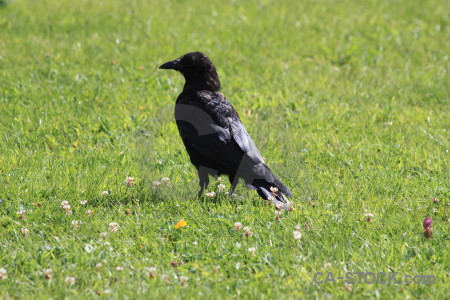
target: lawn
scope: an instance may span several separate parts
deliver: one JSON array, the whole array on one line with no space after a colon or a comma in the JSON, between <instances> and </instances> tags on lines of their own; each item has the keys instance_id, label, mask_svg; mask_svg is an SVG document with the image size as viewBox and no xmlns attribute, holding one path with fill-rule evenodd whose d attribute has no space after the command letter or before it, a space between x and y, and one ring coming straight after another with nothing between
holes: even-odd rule
<instances>
[{"instance_id":1,"label":"lawn","mask_svg":"<svg viewBox=\"0 0 450 300\"><path fill-rule=\"evenodd\" d=\"M449 299L449 288L450 110L450 19L448 1L414 0L221 1L89 0L0 1L0 299L153 299L204 299L396 298ZM235 107L270 167L293 192L295 209L276 218L275 209L241 183L232 198L217 190L220 179L214 179L208 190L217 192L216 197L197 199L198 179L178 134L173 115L174 103L185 82L180 73L158 70L158 66L185 53L198 50L208 54L217 67L225 95ZM351 272L398 273L397 282L381 283L325 281L329 271L335 278ZM405 275L435 275L435 284L404 284ZM424 238L422 224L426 217L432 217L433 238ZM235 229L236 221L254 234ZM301 233L301 239L294 238L294 230Z\"/></svg>"}]
</instances>

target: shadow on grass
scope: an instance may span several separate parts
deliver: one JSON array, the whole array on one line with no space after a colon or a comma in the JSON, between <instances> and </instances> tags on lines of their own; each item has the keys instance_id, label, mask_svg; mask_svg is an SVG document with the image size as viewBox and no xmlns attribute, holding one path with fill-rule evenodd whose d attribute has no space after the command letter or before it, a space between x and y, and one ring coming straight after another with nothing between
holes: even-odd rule
<instances>
[{"instance_id":1,"label":"shadow on grass","mask_svg":"<svg viewBox=\"0 0 450 300\"><path fill-rule=\"evenodd\" d=\"M151 183L143 181L136 188L133 193L115 194L104 196L94 196L90 202L93 206L100 207L113 207L121 205L127 206L139 203L141 205L151 205L160 206L161 204L169 206L174 206L183 201L189 202L191 205L195 205L203 207L216 206L214 207L226 206L228 205L234 207L241 205L248 201L252 201L256 206L256 202L266 203L267 202L257 196L253 197L244 190L241 191L244 193L231 197L224 194L219 194L213 197L208 197L204 194L199 199L197 196L197 190L193 190L191 194L177 187L162 187L155 189L151 187Z\"/></svg>"}]
</instances>

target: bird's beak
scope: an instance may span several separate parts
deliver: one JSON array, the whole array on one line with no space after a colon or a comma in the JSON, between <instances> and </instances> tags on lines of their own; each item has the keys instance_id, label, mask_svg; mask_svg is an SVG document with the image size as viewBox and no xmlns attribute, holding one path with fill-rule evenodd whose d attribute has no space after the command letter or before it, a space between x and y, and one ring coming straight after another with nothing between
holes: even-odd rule
<instances>
[{"instance_id":1,"label":"bird's beak","mask_svg":"<svg viewBox=\"0 0 450 300\"><path fill-rule=\"evenodd\" d=\"M178 58L177 60L170 61L165 63L158 68L160 69L171 69L178 70L179 62Z\"/></svg>"}]
</instances>

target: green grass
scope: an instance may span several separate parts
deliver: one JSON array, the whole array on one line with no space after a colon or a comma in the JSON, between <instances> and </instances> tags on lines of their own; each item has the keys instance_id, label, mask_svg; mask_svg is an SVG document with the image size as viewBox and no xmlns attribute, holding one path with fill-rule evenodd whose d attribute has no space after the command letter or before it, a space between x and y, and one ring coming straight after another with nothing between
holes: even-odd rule
<instances>
[{"instance_id":1,"label":"green grass","mask_svg":"<svg viewBox=\"0 0 450 300\"><path fill-rule=\"evenodd\" d=\"M154 298L228 299L233 298L403 298L448 299L450 172L449 168L450 126L449 68L450 38L448 1L358 1L354 0L284 1L115 1L19 0L0 2L0 268L8 270L7 278L0 281L0 299L73 298L95 299ZM174 102L183 85L182 75L156 69L162 63L194 50L206 52L217 66L225 95L232 102L272 170L293 190L296 211L283 214L280 222L275 221L274 208L266 205L256 194L240 184L235 198L195 199L199 183L180 139L173 118ZM350 292L342 281L320 285L313 282L315 272L330 272L336 277L349 272L397 272L401 275L436 275L437 284L352 284ZM422 235L422 222L428 215L433 218L434 238L427 240ZM232 228L235 221L251 228L254 235L248 238ZM154 190L152 182L170 176L171 185ZM110 222L118 222L120 230L101 237ZM301 225L303 238L297 242L292 235L296 225ZM73 214L67 217L59 203L69 201ZM122 183L128 175L136 178L136 184L130 188ZM53 279L44 279L43 269L53 269ZM182 218L189 226L178 230L174 226ZM179 277L188 276L188 285L182 288ZM75 285L65 283L65 277L76 277ZM150 267L156 267L156 278L149 278ZM365 221L365 213L373 213L373 222ZM29 229L29 236L23 238L21 228ZM71 221L82 221L74 231ZM25 210L23 221L16 213ZM89 208L94 212L90 218L85 212ZM247 250L256 247L255 256ZM171 262L183 263L172 268ZM101 196L106 189L111 195Z\"/></svg>"}]
</instances>

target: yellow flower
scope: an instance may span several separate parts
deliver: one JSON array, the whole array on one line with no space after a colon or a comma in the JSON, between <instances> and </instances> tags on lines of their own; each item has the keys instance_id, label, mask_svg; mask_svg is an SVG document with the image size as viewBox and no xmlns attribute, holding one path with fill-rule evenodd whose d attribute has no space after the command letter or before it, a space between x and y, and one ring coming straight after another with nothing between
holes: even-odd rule
<instances>
[{"instance_id":1,"label":"yellow flower","mask_svg":"<svg viewBox=\"0 0 450 300\"><path fill-rule=\"evenodd\" d=\"M176 229L179 229L187 226L187 222L184 220L180 220L175 226Z\"/></svg>"}]
</instances>

